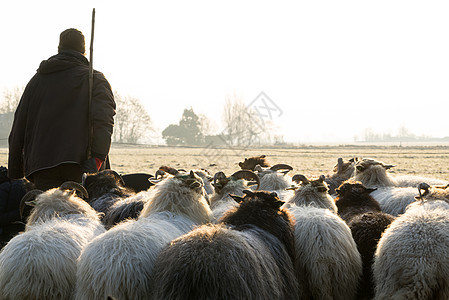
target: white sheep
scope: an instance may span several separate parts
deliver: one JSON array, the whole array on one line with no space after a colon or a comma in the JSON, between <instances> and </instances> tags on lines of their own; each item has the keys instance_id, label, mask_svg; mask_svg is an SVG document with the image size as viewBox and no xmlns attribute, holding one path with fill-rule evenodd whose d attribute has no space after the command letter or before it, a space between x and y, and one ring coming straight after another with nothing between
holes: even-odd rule
<instances>
[{"instance_id":1,"label":"white sheep","mask_svg":"<svg viewBox=\"0 0 449 300\"><path fill-rule=\"evenodd\" d=\"M296 271L299 277L299 284L302 289L302 293L312 299L336 299L346 300L355 298L359 281L362 274L362 263L361 258L348 226L343 220L330 210L311 206L297 206L293 204L288 208L294 216L296 221L295 230L295 249L296 253L295 266Z\"/></svg>"},{"instance_id":2,"label":"white sheep","mask_svg":"<svg viewBox=\"0 0 449 300\"><path fill-rule=\"evenodd\" d=\"M260 184L259 177L255 173L249 170L240 170L228 177L222 172L218 172L214 175L213 182L215 193L210 198L210 205L214 215L214 221L216 222L223 216L225 212L234 207L237 206L237 202L233 198L229 196L231 194L241 196L243 195L243 191L249 189L251 185L255 184L257 190Z\"/></svg>"},{"instance_id":3,"label":"white sheep","mask_svg":"<svg viewBox=\"0 0 449 300\"><path fill-rule=\"evenodd\" d=\"M328 189L323 176L316 180L310 180L302 175L294 175L293 180L302 183L298 187L293 198L285 205L294 216L296 221L295 228L295 249L296 253L295 268L299 278L299 284L305 297L316 299L355 299L359 279L362 274L362 261L348 225L337 215L337 208L332 197L327 193Z\"/></svg>"},{"instance_id":4,"label":"white sheep","mask_svg":"<svg viewBox=\"0 0 449 300\"><path fill-rule=\"evenodd\" d=\"M294 191L287 189L293 186L292 178L287 173L293 169L290 165L284 164L277 164L273 166L264 168L259 165L257 165L254 169L256 173L260 179L260 183L259 190L271 191L276 193L282 201L284 201L292 196L293 192Z\"/></svg>"},{"instance_id":5,"label":"white sheep","mask_svg":"<svg viewBox=\"0 0 449 300\"><path fill-rule=\"evenodd\" d=\"M34 207L26 225L26 231L16 236L5 246L0 254L0 299L70 299L74 290L76 281L76 262L83 248L96 236L104 232L104 228L100 222L98 214L83 200L76 196L74 192L57 189L52 189L39 195L33 203Z\"/></svg>"},{"instance_id":6,"label":"white sheep","mask_svg":"<svg viewBox=\"0 0 449 300\"><path fill-rule=\"evenodd\" d=\"M325 176L321 175L318 180L310 180L303 175L299 174L295 174L292 179L299 185L291 188L296 190L292 196L287 200L287 205L291 204L295 204L298 206L305 206L312 205L316 207L322 208L326 208L330 210L335 213L337 213L337 207L333 198L329 194L327 185L325 181Z\"/></svg>"},{"instance_id":7,"label":"white sheep","mask_svg":"<svg viewBox=\"0 0 449 300\"><path fill-rule=\"evenodd\" d=\"M149 279L155 259L162 248L175 238L190 231L195 225L204 224L210 222L212 218L212 213L206 200L202 179L192 172L188 173L180 172L174 176L169 175L149 190L149 197L138 219L120 223L90 243L84 250L79 258L75 299L104 299L109 296L119 299L147 299L152 288Z\"/></svg>"},{"instance_id":8,"label":"white sheep","mask_svg":"<svg viewBox=\"0 0 449 300\"><path fill-rule=\"evenodd\" d=\"M374 260L373 271L376 286L375 293L375 300L388 299L449 299L449 261L447 257L449 250L449 206L448 199L449 191L436 191L414 203L410 204L404 214L395 219L384 233L379 241Z\"/></svg>"},{"instance_id":9,"label":"white sheep","mask_svg":"<svg viewBox=\"0 0 449 300\"><path fill-rule=\"evenodd\" d=\"M354 176L352 179L360 182L367 187L372 188L376 188L378 189L370 194L379 204L383 212L396 216L404 213L406 206L415 201L416 191L416 186L412 187L399 187L395 178L387 173L387 170L393 167L393 165L389 165L370 159L363 159L356 163Z\"/></svg>"},{"instance_id":10,"label":"white sheep","mask_svg":"<svg viewBox=\"0 0 449 300\"><path fill-rule=\"evenodd\" d=\"M387 171L395 166L391 164L386 164L382 162L367 158L357 161L355 168L355 180L358 180L369 186L385 186L408 187L416 188L420 183L425 182L430 185L447 185L449 181L433 178L410 175L402 175L394 176ZM371 169L368 173L366 169Z\"/></svg>"}]
</instances>

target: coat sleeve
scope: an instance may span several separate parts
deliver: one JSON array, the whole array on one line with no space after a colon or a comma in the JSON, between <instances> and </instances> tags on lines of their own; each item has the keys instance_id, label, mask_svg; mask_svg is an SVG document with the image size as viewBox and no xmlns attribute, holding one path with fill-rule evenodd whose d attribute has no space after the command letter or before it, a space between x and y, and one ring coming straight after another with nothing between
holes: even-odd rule
<instances>
[{"instance_id":1,"label":"coat sleeve","mask_svg":"<svg viewBox=\"0 0 449 300\"><path fill-rule=\"evenodd\" d=\"M9 145L8 168L8 177L12 179L19 179L24 177L24 170L23 155L24 143L28 110L30 96L32 92L34 83L34 76L28 84L25 89L14 115L14 119L11 131L8 139Z\"/></svg>"},{"instance_id":2,"label":"coat sleeve","mask_svg":"<svg viewBox=\"0 0 449 300\"><path fill-rule=\"evenodd\" d=\"M92 146L91 150L92 156L96 157L104 161L109 152L110 149L114 123L114 119L116 106L110 84L108 82L102 73L96 71L94 77L94 87L92 99Z\"/></svg>"}]
</instances>

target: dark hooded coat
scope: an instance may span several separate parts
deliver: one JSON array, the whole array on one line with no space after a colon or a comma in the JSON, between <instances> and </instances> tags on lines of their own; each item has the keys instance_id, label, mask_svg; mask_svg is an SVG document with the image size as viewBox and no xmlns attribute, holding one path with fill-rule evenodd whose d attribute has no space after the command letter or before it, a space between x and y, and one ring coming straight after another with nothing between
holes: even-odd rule
<instances>
[{"instance_id":1,"label":"dark hooded coat","mask_svg":"<svg viewBox=\"0 0 449 300\"><path fill-rule=\"evenodd\" d=\"M15 179L30 175L37 171L54 167L64 163L81 163L87 159L88 137L88 109L89 65L88 61L81 53L68 50L51 57L47 60L42 61L37 72L27 85L15 113L13 125L9 138L9 158L8 162L9 178ZM111 88L102 72L94 71L93 92L91 107L92 125L92 156L105 160L110 148L116 107Z\"/></svg>"}]
</instances>

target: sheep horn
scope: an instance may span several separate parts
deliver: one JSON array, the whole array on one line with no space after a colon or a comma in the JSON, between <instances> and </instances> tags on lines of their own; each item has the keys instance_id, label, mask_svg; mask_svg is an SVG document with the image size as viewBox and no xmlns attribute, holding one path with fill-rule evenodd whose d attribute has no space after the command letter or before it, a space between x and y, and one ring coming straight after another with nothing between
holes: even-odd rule
<instances>
[{"instance_id":1,"label":"sheep horn","mask_svg":"<svg viewBox=\"0 0 449 300\"><path fill-rule=\"evenodd\" d=\"M22 219L23 219L25 211L27 206L30 207L34 206L32 202L32 201L36 199L37 196L43 193L43 191L38 189L34 189L26 193L22 198L20 202L19 208L19 212Z\"/></svg>"},{"instance_id":2,"label":"sheep horn","mask_svg":"<svg viewBox=\"0 0 449 300\"><path fill-rule=\"evenodd\" d=\"M158 169L155 173L155 179L158 179L158 176L162 176L161 177L165 175L166 173L166 172L160 169Z\"/></svg>"},{"instance_id":3,"label":"sheep horn","mask_svg":"<svg viewBox=\"0 0 449 300\"><path fill-rule=\"evenodd\" d=\"M424 196L426 196L429 192L430 185L429 185L426 183L423 182L418 185L419 198L422 200ZM422 195L421 190L422 190L424 189L425 191Z\"/></svg>"},{"instance_id":4,"label":"sheep horn","mask_svg":"<svg viewBox=\"0 0 449 300\"><path fill-rule=\"evenodd\" d=\"M283 164L277 164L273 166L269 169L273 171L284 170L289 170L287 171L293 170L293 167L289 166L291 165Z\"/></svg>"},{"instance_id":5,"label":"sheep horn","mask_svg":"<svg viewBox=\"0 0 449 300\"><path fill-rule=\"evenodd\" d=\"M179 170L175 169L175 168L164 165L165 166L161 166L159 169L166 172L167 173L172 174L170 175L175 175L179 173ZM184 171L185 173L185 170L181 170Z\"/></svg>"},{"instance_id":6,"label":"sheep horn","mask_svg":"<svg viewBox=\"0 0 449 300\"><path fill-rule=\"evenodd\" d=\"M337 173L340 173L342 170L343 164L343 160L342 158L338 158L338 164Z\"/></svg>"},{"instance_id":7,"label":"sheep horn","mask_svg":"<svg viewBox=\"0 0 449 300\"><path fill-rule=\"evenodd\" d=\"M396 166L394 165L389 164L387 165L383 165L384 168L387 169L387 170L392 168Z\"/></svg>"},{"instance_id":8,"label":"sheep horn","mask_svg":"<svg viewBox=\"0 0 449 300\"><path fill-rule=\"evenodd\" d=\"M305 182L303 183L307 184L310 182L304 175L300 174L297 174L292 177L292 181L294 181L298 183L299 182Z\"/></svg>"},{"instance_id":9,"label":"sheep horn","mask_svg":"<svg viewBox=\"0 0 449 300\"><path fill-rule=\"evenodd\" d=\"M121 175L115 171L113 170L111 170L112 174L114 174L114 175L119 181L119 183L123 186L121 187L125 187L125 183Z\"/></svg>"},{"instance_id":10,"label":"sheep horn","mask_svg":"<svg viewBox=\"0 0 449 300\"><path fill-rule=\"evenodd\" d=\"M72 190L79 191L86 200L89 196L88 195L87 189L86 191L85 187L78 183L73 181L66 181L68 182L64 182L59 188L61 190Z\"/></svg>"},{"instance_id":11,"label":"sheep horn","mask_svg":"<svg viewBox=\"0 0 449 300\"><path fill-rule=\"evenodd\" d=\"M253 179L254 181L255 179L256 185L257 185L256 190L258 190L260 186L260 179L258 175L252 171L248 170L240 170L231 175L232 178L237 179L244 179L249 181Z\"/></svg>"}]
</instances>

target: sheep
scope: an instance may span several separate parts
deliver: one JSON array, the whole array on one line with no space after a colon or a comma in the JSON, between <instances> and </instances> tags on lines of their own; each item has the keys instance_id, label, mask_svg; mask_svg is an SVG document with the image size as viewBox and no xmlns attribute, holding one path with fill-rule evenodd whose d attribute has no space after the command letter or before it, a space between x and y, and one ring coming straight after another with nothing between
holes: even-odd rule
<instances>
[{"instance_id":1,"label":"sheep","mask_svg":"<svg viewBox=\"0 0 449 300\"><path fill-rule=\"evenodd\" d=\"M75 299L103 299L109 296L119 299L147 299L152 289L150 278L154 262L160 250L172 240L192 230L194 226L211 222L212 212L205 198L205 193L202 179L194 173L178 172L175 176L169 175L163 178L152 188L148 191L149 197L137 220L129 220L116 225L107 232L93 240L83 251L78 261L77 282L76 286Z\"/></svg>"},{"instance_id":2,"label":"sheep","mask_svg":"<svg viewBox=\"0 0 449 300\"><path fill-rule=\"evenodd\" d=\"M449 299L449 261L447 257L449 250L449 215L448 190L429 189L429 185L421 183L418 187L420 196L417 197L417 201L409 205L404 214L395 219L384 233L379 241L374 260L373 269L374 280L376 285L375 292L375 299ZM423 187L426 191L424 195L420 195Z\"/></svg>"},{"instance_id":3,"label":"sheep","mask_svg":"<svg viewBox=\"0 0 449 300\"><path fill-rule=\"evenodd\" d=\"M175 240L161 252L154 267L153 280L154 291L152 299L299 299L298 287L292 263L294 257L293 226L291 217L287 210L279 209L283 203L274 193L262 192L253 192L245 189L245 197L231 196L241 204L226 213L221 220L223 224L204 225Z\"/></svg>"},{"instance_id":4,"label":"sheep","mask_svg":"<svg viewBox=\"0 0 449 300\"><path fill-rule=\"evenodd\" d=\"M298 206L313 205L320 208L326 208L331 210L332 212L337 213L337 208L334 200L329 194L327 185L325 181L325 176L321 175L318 180L310 180L301 174L295 174L292 179L295 182L301 185L291 188L296 189L295 193L286 201L288 206L290 204L295 204Z\"/></svg>"},{"instance_id":5,"label":"sheep","mask_svg":"<svg viewBox=\"0 0 449 300\"><path fill-rule=\"evenodd\" d=\"M206 192L206 194L210 196L211 195L214 193L214 188L212 184L213 177L209 172L207 169L195 169L192 171L202 179L204 184L204 188Z\"/></svg>"},{"instance_id":6,"label":"sheep","mask_svg":"<svg viewBox=\"0 0 449 300\"><path fill-rule=\"evenodd\" d=\"M353 181L346 181L340 187L336 189L337 194L336 203L339 215L348 225L358 249L361 255L363 267L363 274L358 288L357 299L372 299L374 295L374 285L371 271L374 255L378 241L385 230L394 219L391 215L383 213L378 202L369 194L377 189L373 188L367 188L359 182Z\"/></svg>"},{"instance_id":7,"label":"sheep","mask_svg":"<svg viewBox=\"0 0 449 300\"><path fill-rule=\"evenodd\" d=\"M102 213L101 220L107 229L127 219L136 219L143 208L148 198L148 190L143 190L137 193L130 189L125 187L124 181L119 174L112 170L104 170L95 174L88 174L83 178L84 184L90 196L87 200L93 208ZM152 187L153 183L153 177L149 177L148 181Z\"/></svg>"},{"instance_id":8,"label":"sheep","mask_svg":"<svg viewBox=\"0 0 449 300\"><path fill-rule=\"evenodd\" d=\"M333 173L325 177L325 181L328 186L330 195L335 195L335 190L345 181L352 177L354 170L355 163L361 158L355 157L345 162L344 162L342 158L338 158L337 163L333 169Z\"/></svg>"},{"instance_id":9,"label":"sheep","mask_svg":"<svg viewBox=\"0 0 449 300\"><path fill-rule=\"evenodd\" d=\"M192 170L195 174L199 176L203 181L205 190L207 195L212 195L214 192L214 187L212 186L212 182L213 178L208 170L203 168L201 169L196 169ZM158 170L155 175L157 180L158 175L163 176L166 174L176 175L177 174L181 171L185 172L185 170L183 169L177 169L169 166L163 165Z\"/></svg>"},{"instance_id":10,"label":"sheep","mask_svg":"<svg viewBox=\"0 0 449 300\"><path fill-rule=\"evenodd\" d=\"M56 188L40 193L32 203L34 207L27 221L25 231L12 239L3 249L0 254L0 299L70 299L74 291L76 279L76 262L83 248L95 237L105 232L98 215L85 201L81 199L72 191L63 190L69 185L65 183L60 188Z\"/></svg>"},{"instance_id":11,"label":"sheep","mask_svg":"<svg viewBox=\"0 0 449 300\"><path fill-rule=\"evenodd\" d=\"M238 204L229 194L233 194L239 196L243 195L243 190L249 189L251 185L256 184L256 191L260 185L260 181L258 175L251 171L247 170L240 170L228 177L222 172L217 172L214 176L213 181L213 185L215 189L215 193L210 197L210 205L214 215L214 220L216 221L221 218L226 211Z\"/></svg>"},{"instance_id":12,"label":"sheep","mask_svg":"<svg viewBox=\"0 0 449 300\"><path fill-rule=\"evenodd\" d=\"M258 165L262 167L268 168L272 166L271 165L268 161L267 162L266 155L259 155L261 156L256 156L248 158L245 158L243 162L239 162L239 165L242 170L246 170L255 171L255 167Z\"/></svg>"},{"instance_id":13,"label":"sheep","mask_svg":"<svg viewBox=\"0 0 449 300\"><path fill-rule=\"evenodd\" d=\"M290 165L284 164L277 164L273 166L268 168L261 167L260 165L255 166L255 171L260 179L260 184L259 189L269 191L276 192L282 201L290 197L293 193L289 188L293 185L291 177L287 173L293 169Z\"/></svg>"},{"instance_id":14,"label":"sheep","mask_svg":"<svg viewBox=\"0 0 449 300\"><path fill-rule=\"evenodd\" d=\"M109 229L123 221L130 219L137 219L145 204L149 197L149 191L141 191L134 195L124 198L117 198L115 202L113 202L107 211L107 213L103 215L102 222L108 230Z\"/></svg>"},{"instance_id":15,"label":"sheep","mask_svg":"<svg viewBox=\"0 0 449 300\"><path fill-rule=\"evenodd\" d=\"M352 179L360 182L367 187L371 188L375 187L378 189L370 194L379 204L383 212L387 213L395 217L404 213L406 206L415 201L416 187L398 187L395 178L387 174L387 170L395 166L389 165L370 159L363 159L356 163L354 175Z\"/></svg>"},{"instance_id":16,"label":"sheep","mask_svg":"<svg viewBox=\"0 0 449 300\"><path fill-rule=\"evenodd\" d=\"M296 221L295 228L295 248L296 254L295 267L299 280L299 284L306 299L355 299L359 279L362 273L362 261L348 225L337 215L337 208L332 197L328 193L327 185L324 181L324 174L318 180L310 180L302 175L294 175L293 180L301 183L294 195L285 205L294 216Z\"/></svg>"},{"instance_id":17,"label":"sheep","mask_svg":"<svg viewBox=\"0 0 449 300\"><path fill-rule=\"evenodd\" d=\"M97 211L106 214L111 206L117 201L130 196L135 195L135 192L125 187L125 183L119 174L112 170L107 169L98 173L90 174L86 174L83 177L83 185L86 189L89 195L87 202Z\"/></svg>"},{"instance_id":18,"label":"sheep","mask_svg":"<svg viewBox=\"0 0 449 300\"><path fill-rule=\"evenodd\" d=\"M409 175L392 176L391 174L387 173L387 171L395 166L391 164L386 164L382 162L371 159L362 159L364 160L359 160L356 164L355 180L362 181L365 185L372 186L386 186L407 187L411 187L416 188L422 181L430 185L445 185L449 183L448 181L432 178Z\"/></svg>"}]
</instances>

